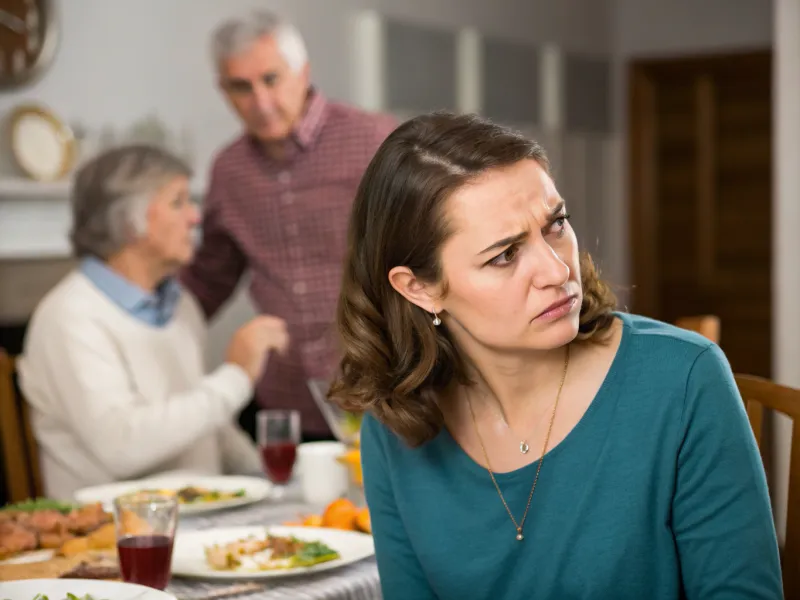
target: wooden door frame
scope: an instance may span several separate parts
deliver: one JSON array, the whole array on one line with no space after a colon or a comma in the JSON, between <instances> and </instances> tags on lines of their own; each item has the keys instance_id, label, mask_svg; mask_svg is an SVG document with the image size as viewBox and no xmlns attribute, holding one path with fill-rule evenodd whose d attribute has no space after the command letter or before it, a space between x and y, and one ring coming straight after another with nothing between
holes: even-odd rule
<instances>
[{"instance_id":1,"label":"wooden door frame","mask_svg":"<svg viewBox=\"0 0 800 600\"><path fill-rule=\"evenodd\" d=\"M735 56L741 60L759 62L772 61L772 49L759 49L740 52L733 51L711 55L644 59L630 61L628 68L628 130L627 134L628 192L628 219L631 260L632 310L637 313L658 318L661 316L659 303L658 222L658 200L656 196L657 162L654 155L658 124L656 117L654 75L685 69L688 64L697 69L719 65L720 61Z\"/></svg>"}]
</instances>

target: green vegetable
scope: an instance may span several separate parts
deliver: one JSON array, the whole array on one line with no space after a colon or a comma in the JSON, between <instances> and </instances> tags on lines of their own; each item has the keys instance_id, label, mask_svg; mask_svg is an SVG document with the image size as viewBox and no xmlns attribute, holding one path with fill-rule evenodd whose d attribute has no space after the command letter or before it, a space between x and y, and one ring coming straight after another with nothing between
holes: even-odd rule
<instances>
[{"instance_id":1,"label":"green vegetable","mask_svg":"<svg viewBox=\"0 0 800 600\"><path fill-rule=\"evenodd\" d=\"M308 542L303 546L301 551L292 557L291 562L293 567L307 567L337 559L340 557L339 553L321 542Z\"/></svg>"},{"instance_id":2,"label":"green vegetable","mask_svg":"<svg viewBox=\"0 0 800 600\"><path fill-rule=\"evenodd\" d=\"M64 600L96 600L89 594L80 597L68 592ZM49 600L48 596L44 594L37 594L32 600Z\"/></svg>"},{"instance_id":3,"label":"green vegetable","mask_svg":"<svg viewBox=\"0 0 800 600\"><path fill-rule=\"evenodd\" d=\"M42 510L55 510L64 513L68 513L77 507L74 505L46 498L37 498L35 499L30 499L13 504L10 504L0 508L0 511L9 511L32 512ZM36 600L49 600L46 598L37 598Z\"/></svg>"}]
</instances>

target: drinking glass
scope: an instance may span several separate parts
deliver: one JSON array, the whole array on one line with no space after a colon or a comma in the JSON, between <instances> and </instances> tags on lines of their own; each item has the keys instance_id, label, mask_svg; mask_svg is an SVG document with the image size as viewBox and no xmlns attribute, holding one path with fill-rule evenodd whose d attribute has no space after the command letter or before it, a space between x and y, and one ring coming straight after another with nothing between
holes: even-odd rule
<instances>
[{"instance_id":1,"label":"drinking glass","mask_svg":"<svg viewBox=\"0 0 800 600\"><path fill-rule=\"evenodd\" d=\"M138 492L117 497L114 501L114 513L120 569L123 581L143 585L160 590L165 590L170 578L173 546L178 517L178 497L174 494L151 492Z\"/></svg>"},{"instance_id":2,"label":"drinking glass","mask_svg":"<svg viewBox=\"0 0 800 600\"><path fill-rule=\"evenodd\" d=\"M300 441L301 434L300 413L295 410L260 410L257 414L257 425L258 443L265 472L275 487L275 496L279 498L284 497L286 485L291 478L296 459L297 446Z\"/></svg>"}]
</instances>

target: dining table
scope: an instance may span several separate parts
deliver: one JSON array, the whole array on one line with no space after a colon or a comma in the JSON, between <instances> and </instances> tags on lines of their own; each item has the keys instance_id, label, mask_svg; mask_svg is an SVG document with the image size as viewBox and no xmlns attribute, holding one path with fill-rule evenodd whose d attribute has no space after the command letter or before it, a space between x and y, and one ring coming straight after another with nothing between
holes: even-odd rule
<instances>
[{"instance_id":1,"label":"dining table","mask_svg":"<svg viewBox=\"0 0 800 600\"><path fill-rule=\"evenodd\" d=\"M203 600L225 594L223 598L240 600L382 600L382 595L375 556L354 563L315 574L297 574L253 580L260 587L231 597L225 593L235 585L231 581L209 580L173 576L166 591L180 600ZM298 485L289 485L280 499L271 498L237 508L193 515L181 516L178 528L178 535L182 532L241 526L268 526L297 521L299 515L318 513L320 508L303 503Z\"/></svg>"}]
</instances>

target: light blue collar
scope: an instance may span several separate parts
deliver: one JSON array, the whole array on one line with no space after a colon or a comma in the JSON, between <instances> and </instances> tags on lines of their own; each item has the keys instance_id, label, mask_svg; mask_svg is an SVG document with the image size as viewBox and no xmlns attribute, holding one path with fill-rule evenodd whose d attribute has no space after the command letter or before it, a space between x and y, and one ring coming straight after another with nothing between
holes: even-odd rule
<instances>
[{"instance_id":1,"label":"light blue collar","mask_svg":"<svg viewBox=\"0 0 800 600\"><path fill-rule=\"evenodd\" d=\"M171 321L181 294L181 288L176 278L169 278L163 281L156 289L154 293L149 292L136 285L112 269L104 262L94 257L87 257L81 261L80 270L100 291L121 308L134 317L152 326L164 326Z\"/></svg>"}]
</instances>

